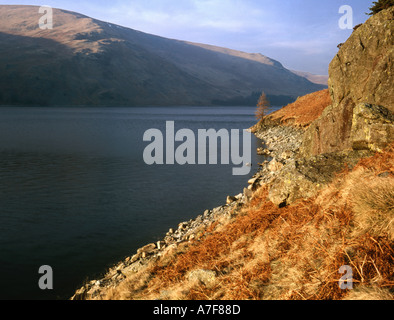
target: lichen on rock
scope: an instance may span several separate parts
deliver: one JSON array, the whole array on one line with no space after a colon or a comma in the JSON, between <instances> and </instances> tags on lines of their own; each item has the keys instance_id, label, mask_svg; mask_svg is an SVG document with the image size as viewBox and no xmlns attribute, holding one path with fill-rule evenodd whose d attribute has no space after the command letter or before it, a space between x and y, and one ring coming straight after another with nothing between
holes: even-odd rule
<instances>
[{"instance_id":1,"label":"lichen on rock","mask_svg":"<svg viewBox=\"0 0 394 320\"><path fill-rule=\"evenodd\" d=\"M394 114L389 110L381 106L360 103L355 108L353 114L352 126L350 139L351 141L352 148L358 150L369 150L381 152L390 142L394 140Z\"/></svg>"}]
</instances>

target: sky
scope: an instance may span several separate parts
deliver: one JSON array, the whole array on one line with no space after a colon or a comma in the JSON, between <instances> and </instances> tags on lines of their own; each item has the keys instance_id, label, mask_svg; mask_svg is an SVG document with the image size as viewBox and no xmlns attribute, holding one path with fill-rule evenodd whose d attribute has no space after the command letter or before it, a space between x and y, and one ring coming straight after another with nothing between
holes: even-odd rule
<instances>
[{"instance_id":1,"label":"sky","mask_svg":"<svg viewBox=\"0 0 394 320\"><path fill-rule=\"evenodd\" d=\"M80 0L76 1L56 0L4 1L0 0L0 4L15 4L44 5L78 12L94 18L137 30L173 39L209 44L252 53L260 53L280 62L287 68L322 75L328 75L328 65L337 52L337 45L347 40L353 30L344 29L343 24L354 26L365 21L370 17L365 14L374 0L109 0ZM353 11L339 11L343 5L349 6ZM345 19L350 13L353 20Z\"/></svg>"}]
</instances>

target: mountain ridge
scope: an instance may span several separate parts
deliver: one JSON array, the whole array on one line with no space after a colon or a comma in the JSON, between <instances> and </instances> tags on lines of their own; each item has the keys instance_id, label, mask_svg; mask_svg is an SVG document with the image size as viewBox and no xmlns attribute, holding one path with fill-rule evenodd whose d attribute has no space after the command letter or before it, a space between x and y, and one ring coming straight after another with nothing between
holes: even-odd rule
<instances>
[{"instance_id":1,"label":"mountain ridge","mask_svg":"<svg viewBox=\"0 0 394 320\"><path fill-rule=\"evenodd\" d=\"M2 67L0 67L0 105L33 105L109 105L204 105L225 104L232 101L242 104L252 105L255 93L265 91L269 97L284 99L283 105L299 96L325 88L326 86L317 85L285 69L281 63L261 54L253 54L215 46L165 38L99 20L77 13L60 9L53 9L53 30L41 30L37 24L41 16L36 6L13 6L1 5L0 10L0 60Z\"/></svg>"},{"instance_id":2,"label":"mountain ridge","mask_svg":"<svg viewBox=\"0 0 394 320\"><path fill-rule=\"evenodd\" d=\"M309 72L300 71L294 70L290 70L294 73L300 76L304 77L310 81L314 83L323 85L327 85L329 77L328 75L319 75L313 74Z\"/></svg>"}]
</instances>

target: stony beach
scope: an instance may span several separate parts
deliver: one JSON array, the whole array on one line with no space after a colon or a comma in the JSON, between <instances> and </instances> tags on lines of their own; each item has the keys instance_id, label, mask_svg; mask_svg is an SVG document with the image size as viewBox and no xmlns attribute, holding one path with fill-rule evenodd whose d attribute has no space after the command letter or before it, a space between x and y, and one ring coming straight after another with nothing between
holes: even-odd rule
<instances>
[{"instance_id":1,"label":"stony beach","mask_svg":"<svg viewBox=\"0 0 394 320\"><path fill-rule=\"evenodd\" d=\"M259 164L256 174L246 184L245 188L238 195L228 196L225 204L213 209L207 209L205 212L194 219L179 223L178 229L170 229L162 240L155 243L148 244L142 248L138 249L136 253L128 257L111 268L99 279L91 280L84 284L71 298L71 300L92 299L99 299L103 292L111 288L116 287L130 275L142 271L158 259L168 255L172 255L182 250L189 241L198 241L207 235L207 230L215 223L222 223L227 220L231 219L237 215L240 208L251 199L253 193L260 185L267 184L275 178L288 161L292 160L298 152L302 139L303 130L287 126L267 126L255 132L256 137L262 141L262 147L257 150L258 153L266 156L267 160L263 163Z\"/></svg>"}]
</instances>

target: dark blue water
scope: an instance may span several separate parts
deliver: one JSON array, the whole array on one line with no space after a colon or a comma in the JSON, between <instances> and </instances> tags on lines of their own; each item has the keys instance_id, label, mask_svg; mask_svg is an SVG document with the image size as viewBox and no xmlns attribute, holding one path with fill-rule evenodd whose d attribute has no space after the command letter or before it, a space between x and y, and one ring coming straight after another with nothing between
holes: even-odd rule
<instances>
[{"instance_id":1,"label":"dark blue water","mask_svg":"<svg viewBox=\"0 0 394 320\"><path fill-rule=\"evenodd\" d=\"M143 150L149 143L142 141L145 130L156 128L164 131L166 121L175 121L175 129L189 128L196 132L200 129L247 129L255 123L254 108L244 107L168 107L164 108L0 108L0 299L68 299L87 278L92 279L123 258L134 254L136 249L148 243L162 239L169 228L176 228L178 223L198 216L206 210L224 204L227 195L239 194L247 184L247 180L256 171L257 163L263 160L256 155L257 141L253 136L252 147L252 162L254 166L249 176L232 176L233 165L193 165L187 166L173 165L147 166L143 160ZM40 277L38 270L41 265L50 265L54 271L53 290L41 291L37 283Z\"/></svg>"}]
</instances>

